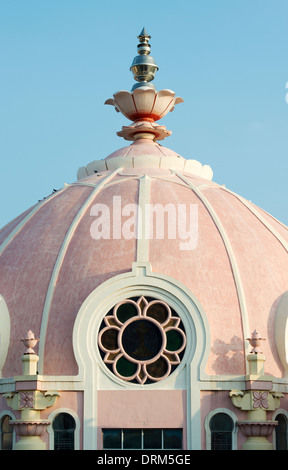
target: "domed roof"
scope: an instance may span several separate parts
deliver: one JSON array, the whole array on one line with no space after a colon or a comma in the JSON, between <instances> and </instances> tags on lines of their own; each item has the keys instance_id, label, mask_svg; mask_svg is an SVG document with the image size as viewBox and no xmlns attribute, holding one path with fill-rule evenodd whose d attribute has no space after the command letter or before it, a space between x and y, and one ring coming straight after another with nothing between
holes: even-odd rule
<instances>
[{"instance_id":1,"label":"domed roof","mask_svg":"<svg viewBox=\"0 0 288 470\"><path fill-rule=\"evenodd\" d=\"M155 141L156 131L159 138L159 130L154 121L145 120L142 115L137 122L122 131L127 140L134 136L133 143L113 153L103 160L93 162L78 171L78 179L62 188L23 213L0 231L0 299L4 300L10 315L10 340L2 362L2 378L21 374L20 354L24 351L19 340L30 328L39 340L39 373L54 375L77 375L78 366L73 347L73 328L79 310L89 294L109 279L130 271L134 262L149 262L153 272L172 279L184 286L198 301L205 313L209 327L210 347L206 367L207 374L216 375L245 374L245 354L248 338L256 328L265 340L266 372L280 377L283 371L275 340L275 311L280 298L288 288L288 229L261 209L225 187L213 181L211 168L194 160L186 159ZM137 236L137 224L147 205L151 208L159 207L168 212L162 226L145 239ZM147 101L146 85L132 91ZM169 224L170 208L174 216L171 233Z\"/></svg>"},{"instance_id":2,"label":"domed roof","mask_svg":"<svg viewBox=\"0 0 288 470\"><path fill-rule=\"evenodd\" d=\"M20 340L26 328L31 329L40 340L40 373L56 375L77 374L77 365L73 352L72 336L75 319L82 304L91 292L109 278L128 271L139 255L137 249L139 241L134 237L113 238L111 224L111 237L96 239L93 235L93 221L98 220L92 207L107 207L112 215L116 196L122 208L130 204L143 205L143 178L150 187L144 199L151 204L171 204L197 207L197 240L190 249L183 249L184 237L178 234L173 238L155 236L148 240L142 260L150 262L154 272L173 278L187 287L199 301L205 312L210 327L211 349L206 371L212 374L244 374L244 359L245 339L250 336L250 329L257 328L266 339L267 371L277 375L281 369L274 341L273 319L275 302L287 290L288 234L284 226L262 210L226 188L198 175L169 168L120 168L102 171L65 186L21 215L0 231L0 290L9 310L11 321L10 346L1 375L10 376L19 373ZM128 220L128 214L122 217L122 223Z\"/></svg>"}]
</instances>

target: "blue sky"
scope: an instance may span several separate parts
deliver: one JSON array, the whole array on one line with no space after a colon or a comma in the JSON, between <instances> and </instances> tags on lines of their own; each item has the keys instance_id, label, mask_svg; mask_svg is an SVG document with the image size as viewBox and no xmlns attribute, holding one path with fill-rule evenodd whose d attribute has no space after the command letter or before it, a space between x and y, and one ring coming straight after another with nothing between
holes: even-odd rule
<instances>
[{"instance_id":1,"label":"blue sky","mask_svg":"<svg viewBox=\"0 0 288 470\"><path fill-rule=\"evenodd\" d=\"M103 158L128 143L115 135L128 121L110 106L104 106L105 100L121 89L130 90L134 82L129 68L137 51L138 35L144 25L151 37L152 54L160 68L154 82L158 90L169 87L185 100L160 122L174 133L162 143L186 158L193 158L211 166L214 172L214 180L250 200L288 225L288 132L288 105L286 99L288 76L288 0L159 0L154 2L79 0L0 0L0 154L1 168L0 203L0 228L55 189L76 180L77 169L93 160Z\"/></svg>"}]
</instances>

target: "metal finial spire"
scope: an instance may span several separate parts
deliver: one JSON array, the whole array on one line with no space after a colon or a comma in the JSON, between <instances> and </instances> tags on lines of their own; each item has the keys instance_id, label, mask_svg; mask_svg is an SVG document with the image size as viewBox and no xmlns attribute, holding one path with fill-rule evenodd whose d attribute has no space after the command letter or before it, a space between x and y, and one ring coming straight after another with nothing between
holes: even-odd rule
<instances>
[{"instance_id":1,"label":"metal finial spire","mask_svg":"<svg viewBox=\"0 0 288 470\"><path fill-rule=\"evenodd\" d=\"M140 87L147 86L151 88L155 88L155 86L150 83L154 78L157 70L159 69L154 59L150 54L151 45L149 43L151 36L148 35L144 27L138 37L139 43L137 47L138 55L134 59L130 68L134 76L134 78L138 83L133 86L132 90Z\"/></svg>"},{"instance_id":2,"label":"metal finial spire","mask_svg":"<svg viewBox=\"0 0 288 470\"><path fill-rule=\"evenodd\" d=\"M150 38L151 40L151 36L147 34L145 27L144 26L139 36L138 37L140 43L137 45L138 54L143 55L149 55L150 53L151 46L149 43Z\"/></svg>"},{"instance_id":3,"label":"metal finial spire","mask_svg":"<svg viewBox=\"0 0 288 470\"><path fill-rule=\"evenodd\" d=\"M158 92L153 84L149 83L154 79L158 67L153 59L150 55L150 46L149 41L150 37L144 27L139 35L138 54L134 59L130 69L133 73L135 80L140 83L135 84L130 92L122 90L114 94L112 99L105 100L105 104L113 105L117 112L121 112L125 117L133 122L130 126L123 126L121 131L116 134L127 140L134 141L144 139L149 139L154 141L161 140L170 135L172 131L167 131L165 127L155 123L164 117L169 111L173 111L176 104L183 102L183 98L175 97L175 93L171 90L165 89Z\"/></svg>"}]
</instances>

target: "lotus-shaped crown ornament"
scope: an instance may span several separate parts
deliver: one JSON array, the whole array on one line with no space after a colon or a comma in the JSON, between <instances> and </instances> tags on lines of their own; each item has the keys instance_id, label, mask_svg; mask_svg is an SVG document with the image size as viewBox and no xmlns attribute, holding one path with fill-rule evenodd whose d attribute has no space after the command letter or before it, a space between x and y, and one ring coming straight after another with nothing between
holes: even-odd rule
<instances>
[{"instance_id":1,"label":"lotus-shaped crown ornament","mask_svg":"<svg viewBox=\"0 0 288 470\"><path fill-rule=\"evenodd\" d=\"M155 89L145 86L144 87L136 88L130 92L126 91L119 91L113 95L114 99L110 99L106 100L105 104L109 104L114 106L117 112L121 112L125 117L132 121L144 120L157 121L164 117L168 112L173 111L176 104L183 102L183 99L179 97L175 97L175 92L169 89L165 89L158 92Z\"/></svg>"},{"instance_id":2,"label":"lotus-shaped crown ornament","mask_svg":"<svg viewBox=\"0 0 288 470\"><path fill-rule=\"evenodd\" d=\"M165 89L158 92L155 87L151 82L154 79L156 71L159 69L154 60L150 55L150 46L149 41L150 37L144 27L139 36L138 54L133 61L130 70L133 72L134 78L137 82L132 88L131 92L122 90L114 94L113 97L105 101L105 103L114 106L116 111L121 113L128 119L133 122L133 126L126 126L117 134L127 140L133 140L137 139L137 135L145 133L149 137L154 140L161 140L171 134L171 131L167 131L165 126L159 126L156 122L165 116L169 112L173 111L176 104L183 102L183 99L175 96L175 92L169 89Z\"/></svg>"},{"instance_id":3,"label":"lotus-shaped crown ornament","mask_svg":"<svg viewBox=\"0 0 288 470\"><path fill-rule=\"evenodd\" d=\"M254 330L251 336L251 338L247 338L247 339L252 347L252 349L250 352L255 354L262 353L261 345L262 341L265 341L265 339L260 336L257 330Z\"/></svg>"},{"instance_id":4,"label":"lotus-shaped crown ornament","mask_svg":"<svg viewBox=\"0 0 288 470\"><path fill-rule=\"evenodd\" d=\"M29 330L26 335L26 338L22 339L21 340L27 348L24 354L35 354L35 352L33 348L35 347L39 340L40 339L35 339L34 333L30 330Z\"/></svg>"}]
</instances>

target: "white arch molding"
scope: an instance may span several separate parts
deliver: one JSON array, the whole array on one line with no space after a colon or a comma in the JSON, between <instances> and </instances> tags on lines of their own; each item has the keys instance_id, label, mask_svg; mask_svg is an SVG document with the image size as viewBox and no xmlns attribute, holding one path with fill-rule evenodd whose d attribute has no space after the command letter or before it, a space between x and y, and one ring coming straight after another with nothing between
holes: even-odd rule
<instances>
[{"instance_id":1,"label":"white arch molding","mask_svg":"<svg viewBox=\"0 0 288 470\"><path fill-rule=\"evenodd\" d=\"M276 410L275 410L273 414L271 419L274 421L276 420L277 415L282 415L286 418L287 422L287 427L288 425L288 412L284 409L280 408ZM276 428L274 428L273 433L273 449L276 450ZM286 441L288 444L288 430L287 428Z\"/></svg>"},{"instance_id":2,"label":"white arch molding","mask_svg":"<svg viewBox=\"0 0 288 470\"><path fill-rule=\"evenodd\" d=\"M275 341L279 358L283 367L285 377L288 377L288 291L283 293L278 302L276 310L275 319Z\"/></svg>"},{"instance_id":3,"label":"white arch molding","mask_svg":"<svg viewBox=\"0 0 288 470\"><path fill-rule=\"evenodd\" d=\"M10 316L8 308L3 296L0 294L0 377L2 377L2 369L5 363L8 351L10 339Z\"/></svg>"},{"instance_id":4,"label":"white arch molding","mask_svg":"<svg viewBox=\"0 0 288 470\"><path fill-rule=\"evenodd\" d=\"M82 305L77 315L73 332L73 344L75 357L79 368L79 379L84 383L84 422L89 422L89 426L84 429L84 449L96 449L97 441L97 390L116 389L172 389L179 388L187 390L187 448L201 449L200 422L200 380L205 377L204 369L210 347L210 338L208 322L202 307L193 294L184 286L177 281L167 276L152 272L150 263L133 263L132 271L115 276L96 288L87 298ZM173 308L182 320L187 335L187 344L184 356L179 366L170 376L157 383L146 385L134 384L123 381L110 372L102 361L98 348L98 333L103 318L114 305L123 300L141 295L156 298L165 302Z\"/></svg>"},{"instance_id":5,"label":"white arch molding","mask_svg":"<svg viewBox=\"0 0 288 470\"><path fill-rule=\"evenodd\" d=\"M2 420L5 416L9 416L11 420L16 420L16 417L14 413L10 410L2 410L0 413L0 425L2 424ZM16 435L14 427L13 426L12 443L12 448L13 450L16 442ZM1 442L0 445L0 450L2 450L1 446ZM0 436L1 434L1 429L0 431Z\"/></svg>"}]
</instances>

